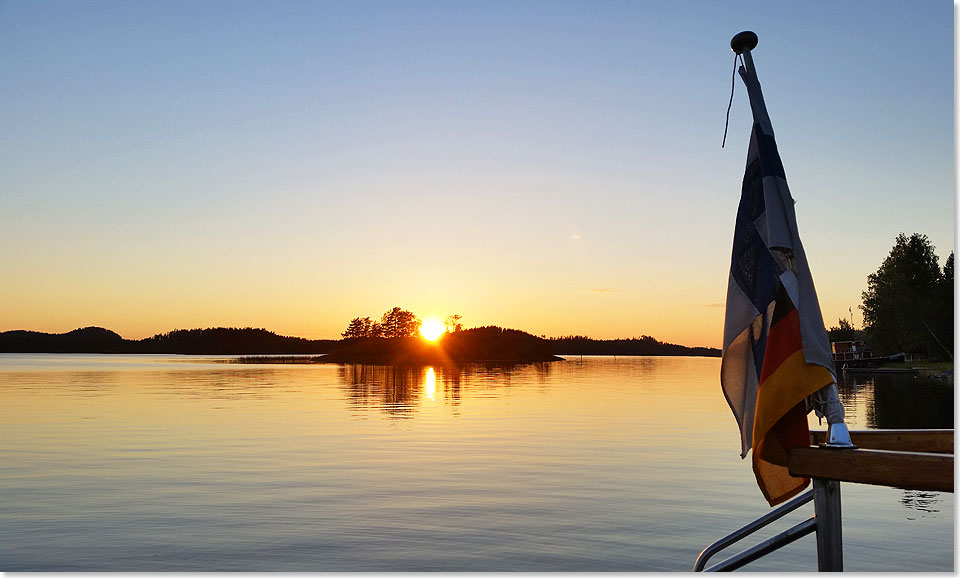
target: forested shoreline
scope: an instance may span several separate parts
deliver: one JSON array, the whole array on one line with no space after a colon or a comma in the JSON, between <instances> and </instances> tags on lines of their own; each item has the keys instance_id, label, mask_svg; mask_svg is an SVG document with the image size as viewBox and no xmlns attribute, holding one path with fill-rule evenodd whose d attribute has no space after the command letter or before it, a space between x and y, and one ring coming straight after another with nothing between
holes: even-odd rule
<instances>
[{"instance_id":1,"label":"forested shoreline","mask_svg":"<svg viewBox=\"0 0 960 578\"><path fill-rule=\"evenodd\" d=\"M0 353L94 353L127 354L186 354L209 355L258 354L317 354L329 352L337 340L309 340L301 338L281 336L261 328L217 328L176 330L139 340L129 340L110 330L98 327L88 327L61 334L54 334L29 331L9 331L0 333Z\"/></svg>"},{"instance_id":2,"label":"forested shoreline","mask_svg":"<svg viewBox=\"0 0 960 578\"><path fill-rule=\"evenodd\" d=\"M319 340L282 336L261 328L216 328L176 330L139 340L129 340L110 330L98 327L87 327L59 334L19 330L0 332L0 353L86 353L143 354L234 355L271 354L334 354L338 358L347 359L350 351L372 360L383 358L374 349L398 351L399 342L389 346L391 339L368 341L363 345L355 339ZM534 351L539 358L552 355L615 355L720 356L720 349L703 347L690 347L662 342L648 336L626 339L598 340L583 336L572 336L544 339L521 331L490 327L469 329L450 335L463 334L447 345L456 358L461 360L506 358L522 356ZM521 337L524 350L510 351Z\"/></svg>"}]
</instances>

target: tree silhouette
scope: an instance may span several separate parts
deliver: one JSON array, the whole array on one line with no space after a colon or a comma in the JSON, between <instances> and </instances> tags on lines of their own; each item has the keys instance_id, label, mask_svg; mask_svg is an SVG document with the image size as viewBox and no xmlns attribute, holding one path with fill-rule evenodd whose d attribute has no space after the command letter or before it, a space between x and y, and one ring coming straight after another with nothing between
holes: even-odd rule
<instances>
[{"instance_id":1,"label":"tree silhouette","mask_svg":"<svg viewBox=\"0 0 960 578\"><path fill-rule=\"evenodd\" d=\"M937 306L939 313L932 328L941 343L942 349L946 350L951 359L954 345L953 323L954 317L954 253L951 252L944 265L937 293Z\"/></svg>"},{"instance_id":2,"label":"tree silhouette","mask_svg":"<svg viewBox=\"0 0 960 578\"><path fill-rule=\"evenodd\" d=\"M868 289L862 293L864 325L874 349L884 353L908 352L939 355L953 343L952 314L952 259L948 258L946 267L941 271L934 249L926 235L916 233L909 237L901 233L890 253L876 272L868 276ZM944 299L948 282L950 299ZM951 319L950 324L944 323L944 319Z\"/></svg>"},{"instance_id":3,"label":"tree silhouette","mask_svg":"<svg viewBox=\"0 0 960 578\"><path fill-rule=\"evenodd\" d=\"M346 339L363 337L363 320L358 317L351 320L346 330L340 334Z\"/></svg>"},{"instance_id":4,"label":"tree silhouette","mask_svg":"<svg viewBox=\"0 0 960 578\"><path fill-rule=\"evenodd\" d=\"M463 330L463 326L461 322L462 317L458 314L454 314L447 317L444 323L448 333L458 332Z\"/></svg>"},{"instance_id":5,"label":"tree silhouette","mask_svg":"<svg viewBox=\"0 0 960 578\"><path fill-rule=\"evenodd\" d=\"M850 322L843 318L839 318L839 326L831 327L828 331L829 337L831 341L852 341L856 340L856 331Z\"/></svg>"},{"instance_id":6,"label":"tree silhouette","mask_svg":"<svg viewBox=\"0 0 960 578\"><path fill-rule=\"evenodd\" d=\"M344 339L377 337L381 336L382 330L380 324L372 321L370 317L359 318L358 317L351 320L346 331L341 334Z\"/></svg>"},{"instance_id":7,"label":"tree silhouette","mask_svg":"<svg viewBox=\"0 0 960 578\"><path fill-rule=\"evenodd\" d=\"M395 307L383 314L381 320L382 336L387 338L408 337L416 335L419 331L422 322L411 311L403 310L399 307Z\"/></svg>"}]
</instances>

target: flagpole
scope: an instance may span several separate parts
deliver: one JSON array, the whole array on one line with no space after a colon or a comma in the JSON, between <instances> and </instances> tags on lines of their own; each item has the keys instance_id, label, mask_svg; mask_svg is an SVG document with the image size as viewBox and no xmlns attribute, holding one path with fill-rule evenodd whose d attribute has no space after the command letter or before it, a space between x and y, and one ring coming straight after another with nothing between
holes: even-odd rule
<instances>
[{"instance_id":1,"label":"flagpole","mask_svg":"<svg viewBox=\"0 0 960 578\"><path fill-rule=\"evenodd\" d=\"M753 31L743 31L734 36L731 41L731 49L737 54L743 57L745 66L752 72L755 72L751 52L758 44L758 37Z\"/></svg>"},{"instance_id":2,"label":"flagpole","mask_svg":"<svg viewBox=\"0 0 960 578\"><path fill-rule=\"evenodd\" d=\"M850 439L849 432L844 420L843 405L839 398L838 385L834 382L816 392L808 398L808 403L812 405L818 416L827 416L828 425L827 446L837 448L855 448ZM767 117L760 86L751 52L758 45L758 37L753 31L744 31L735 35L731 40L730 46L733 51L742 58L741 76L750 75L754 81L753 88L759 98L760 107L763 111L763 116ZM748 91L752 88L748 85ZM765 122L769 123L768 117Z\"/></svg>"}]
</instances>

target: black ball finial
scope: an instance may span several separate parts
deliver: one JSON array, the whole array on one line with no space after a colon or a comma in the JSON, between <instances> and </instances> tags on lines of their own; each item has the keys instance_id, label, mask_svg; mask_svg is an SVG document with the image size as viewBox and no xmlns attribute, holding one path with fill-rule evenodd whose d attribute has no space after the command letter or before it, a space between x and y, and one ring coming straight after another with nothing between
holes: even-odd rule
<instances>
[{"instance_id":1,"label":"black ball finial","mask_svg":"<svg viewBox=\"0 0 960 578\"><path fill-rule=\"evenodd\" d=\"M743 31L733 37L730 45L732 50L737 54L742 54L744 50L752 50L758 45L758 37L753 31Z\"/></svg>"}]
</instances>

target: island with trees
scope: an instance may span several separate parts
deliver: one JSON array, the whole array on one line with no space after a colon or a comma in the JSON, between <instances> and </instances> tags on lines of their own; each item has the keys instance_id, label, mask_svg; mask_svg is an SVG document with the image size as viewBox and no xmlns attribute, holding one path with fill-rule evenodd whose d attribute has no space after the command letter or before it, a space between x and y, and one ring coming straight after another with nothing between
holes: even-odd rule
<instances>
[{"instance_id":1,"label":"island with trees","mask_svg":"<svg viewBox=\"0 0 960 578\"><path fill-rule=\"evenodd\" d=\"M412 312L395 307L382 315L378 322L368 317L352 319L342 334L343 340L317 362L339 363L403 364L418 363L426 364L447 362L460 363L478 361L521 362L556 361L564 359L559 355L663 355L720 356L720 350L715 348L692 348L661 342L649 336L630 339L596 340L583 336L574 336L555 338L538 337L523 331L492 326L464 329L461 315L451 315L444 322L445 330L432 340L420 337L422 321Z\"/></svg>"},{"instance_id":2,"label":"island with trees","mask_svg":"<svg viewBox=\"0 0 960 578\"><path fill-rule=\"evenodd\" d=\"M451 363L458 364L477 361L522 362L558 361L563 359L554 354L551 342L522 331L491 326L487 326L446 333L432 341L413 335L393 337L360 337L345 339L337 343L331 352L316 359L322 363L359 363L383 365L430 364Z\"/></svg>"},{"instance_id":3,"label":"island with trees","mask_svg":"<svg viewBox=\"0 0 960 578\"><path fill-rule=\"evenodd\" d=\"M550 341L522 331L492 326L464 329L459 315L449 315L440 331L423 331L423 321L410 311L394 307L382 315L378 322L367 317L351 319L341 339L327 355L316 359L322 363L358 363L392 365L453 363L457 364L478 361L515 362L534 362L563 360L554 353Z\"/></svg>"}]
</instances>

